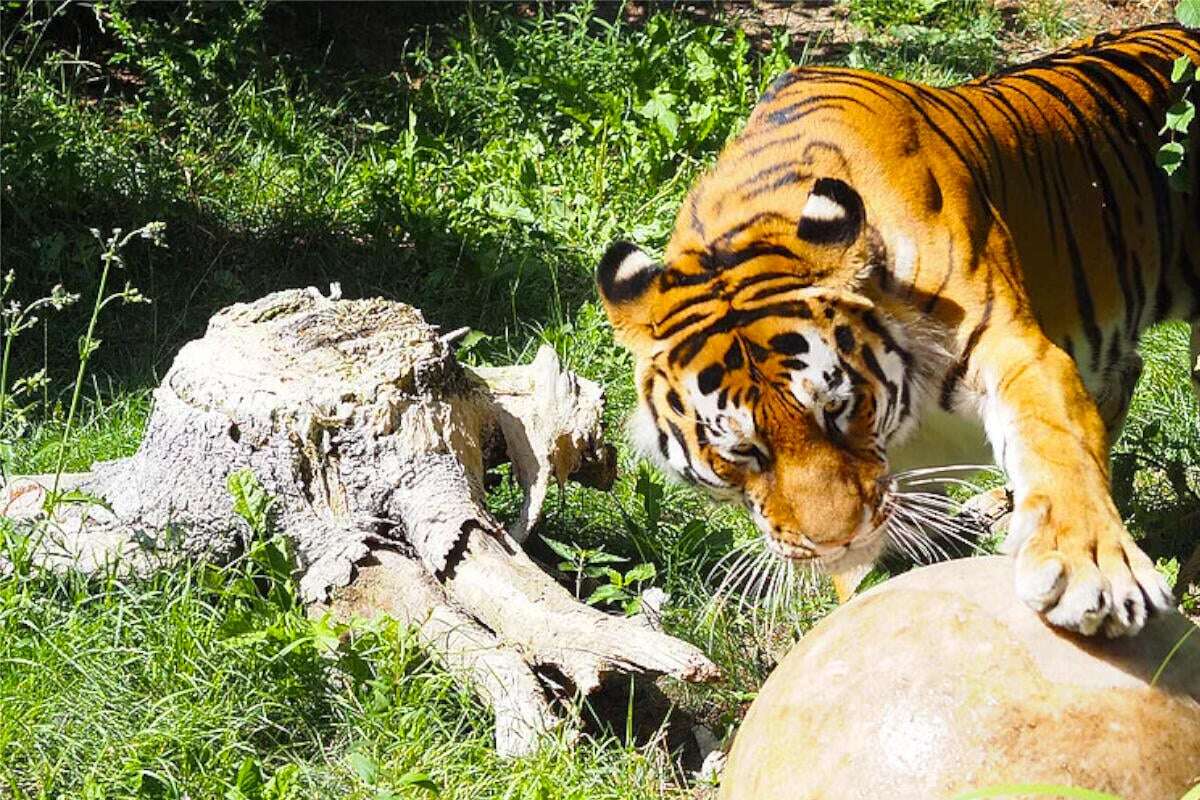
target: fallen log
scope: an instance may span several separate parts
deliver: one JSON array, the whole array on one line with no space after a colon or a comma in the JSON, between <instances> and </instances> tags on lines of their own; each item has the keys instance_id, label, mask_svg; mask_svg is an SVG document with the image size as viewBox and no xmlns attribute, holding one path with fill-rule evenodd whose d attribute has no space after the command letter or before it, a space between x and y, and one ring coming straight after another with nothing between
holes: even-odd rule
<instances>
[{"instance_id":1,"label":"fallen log","mask_svg":"<svg viewBox=\"0 0 1200 800\"><path fill-rule=\"evenodd\" d=\"M243 548L251 532L235 511L225 482L230 473L249 468L276 500L273 524L293 541L302 572L299 584L304 601L342 617L392 614L410 626L495 712L497 749L508 756L532 752L541 735L565 723L568 701L594 692L613 676L635 673L701 681L717 678L717 669L699 650L634 618L614 617L578 601L524 553L519 544L537 522L550 480L576 479L602 485L614 477L613 453L603 440L601 388L562 369L552 349L543 348L529 366L468 369L455 360L448 342L411 307L378 299L344 300L309 289L284 291L224 309L212 318L205 336L184 346L154 395L154 407L137 454L97 465L89 473L67 476L61 485L104 499L104 505L59 505L37 555L45 565L95 570L116 560L135 569L156 569L178 557L230 558ZM491 463L507 457L526 497L512 529L506 530L484 508L483 474ZM10 482L0 500L0 514L36 518L53 478L38 476Z\"/></svg>"}]
</instances>

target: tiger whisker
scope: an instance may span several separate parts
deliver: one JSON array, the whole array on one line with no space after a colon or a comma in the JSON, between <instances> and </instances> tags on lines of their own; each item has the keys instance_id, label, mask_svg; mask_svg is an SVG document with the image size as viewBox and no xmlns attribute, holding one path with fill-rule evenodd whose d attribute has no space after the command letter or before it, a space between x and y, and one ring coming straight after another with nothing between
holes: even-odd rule
<instances>
[{"instance_id":1,"label":"tiger whisker","mask_svg":"<svg viewBox=\"0 0 1200 800\"><path fill-rule=\"evenodd\" d=\"M917 563L924 563L932 557L932 553L927 553L923 541L919 538L914 538L903 519L898 513L898 505L893 498L889 498L884 507L887 514L884 524L885 534L890 542L896 545L904 554Z\"/></svg>"},{"instance_id":2,"label":"tiger whisker","mask_svg":"<svg viewBox=\"0 0 1200 800\"><path fill-rule=\"evenodd\" d=\"M921 529L922 519L911 510L903 507L896 507L896 513L902 522L907 523L908 527L908 532L915 542L923 546L922 550L928 552L933 562L937 560L936 556L940 555L942 560L948 560L951 556L940 544Z\"/></svg>"},{"instance_id":3,"label":"tiger whisker","mask_svg":"<svg viewBox=\"0 0 1200 800\"><path fill-rule=\"evenodd\" d=\"M960 504L936 495L918 496L906 495L902 505L912 514L919 515L917 519L953 539L978 550L978 539L987 532L970 511L964 510Z\"/></svg>"},{"instance_id":4,"label":"tiger whisker","mask_svg":"<svg viewBox=\"0 0 1200 800\"><path fill-rule=\"evenodd\" d=\"M940 478L922 478L905 482L904 488L924 486L939 486L948 485L961 487L977 493L983 490L982 484L961 478L948 476Z\"/></svg>"},{"instance_id":5,"label":"tiger whisker","mask_svg":"<svg viewBox=\"0 0 1200 800\"><path fill-rule=\"evenodd\" d=\"M724 556L710 574L714 574L732 557L732 562L726 570L721 582L705 604L705 616L709 623L710 643L715 631L716 622L731 595L747 570L753 563L760 550L755 546L761 544L755 538L739 545Z\"/></svg>"},{"instance_id":6,"label":"tiger whisker","mask_svg":"<svg viewBox=\"0 0 1200 800\"><path fill-rule=\"evenodd\" d=\"M905 480L910 478L934 475L967 472L984 472L999 475L1001 471L993 464L963 464L959 465L953 465L917 468L897 472L892 475L893 480Z\"/></svg>"},{"instance_id":7,"label":"tiger whisker","mask_svg":"<svg viewBox=\"0 0 1200 800\"><path fill-rule=\"evenodd\" d=\"M930 530L934 533L964 546L973 553L985 552L978 540L983 531L979 527L966 525L954 520L947 519L927 510L915 509L905 509L904 518L913 528L912 534L936 549L946 557L950 557L945 551L926 530Z\"/></svg>"},{"instance_id":8,"label":"tiger whisker","mask_svg":"<svg viewBox=\"0 0 1200 800\"><path fill-rule=\"evenodd\" d=\"M769 571L773 554L764 549L759 555L750 581L748 585L749 591L743 593L739 601L738 610L739 614L747 613L747 606L749 601L749 608L751 612L760 605L761 586Z\"/></svg>"},{"instance_id":9,"label":"tiger whisker","mask_svg":"<svg viewBox=\"0 0 1200 800\"><path fill-rule=\"evenodd\" d=\"M952 530L971 537L975 537L983 533L983 527L978 520L970 516L950 515L945 507L918 502L913 502L903 507L912 514L916 514L918 520L936 524L948 530Z\"/></svg>"},{"instance_id":10,"label":"tiger whisker","mask_svg":"<svg viewBox=\"0 0 1200 800\"><path fill-rule=\"evenodd\" d=\"M752 548L746 548L735 561L726 574L724 579L714 595L718 598L723 598L733 593L738 585L742 582L744 575L759 555L759 551Z\"/></svg>"},{"instance_id":11,"label":"tiger whisker","mask_svg":"<svg viewBox=\"0 0 1200 800\"><path fill-rule=\"evenodd\" d=\"M780 579L783 569L783 561L775 558L770 565L771 576L764 597L766 616L766 625L763 638L768 641L771 634L775 629L778 608L777 604L778 600L777 594L780 586Z\"/></svg>"},{"instance_id":12,"label":"tiger whisker","mask_svg":"<svg viewBox=\"0 0 1200 800\"><path fill-rule=\"evenodd\" d=\"M760 546L760 542L755 539L749 539L735 546L722 556L712 568L709 573L710 577L720 571L730 559L734 559L743 554Z\"/></svg>"},{"instance_id":13,"label":"tiger whisker","mask_svg":"<svg viewBox=\"0 0 1200 800\"><path fill-rule=\"evenodd\" d=\"M737 573L732 578L724 595L732 602L735 594L738 595L739 605L739 612L741 607L741 602L753 581L757 570L763 559L763 552L758 550L747 553L746 559L740 561Z\"/></svg>"}]
</instances>

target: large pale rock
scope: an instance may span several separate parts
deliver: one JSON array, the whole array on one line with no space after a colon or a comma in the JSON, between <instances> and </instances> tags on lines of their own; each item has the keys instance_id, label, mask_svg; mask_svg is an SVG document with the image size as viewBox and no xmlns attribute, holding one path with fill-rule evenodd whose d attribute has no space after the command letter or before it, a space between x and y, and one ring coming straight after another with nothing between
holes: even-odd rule
<instances>
[{"instance_id":1,"label":"large pale rock","mask_svg":"<svg viewBox=\"0 0 1200 800\"><path fill-rule=\"evenodd\" d=\"M1200 631L1178 613L1160 615L1135 639L1085 639L1050 628L1014 597L1010 559L992 557L960 560L915 570L869 591L831 614L797 645L762 687L737 735L722 782L723 800L938 800L1001 784L1056 784L1099 790L1130 800L1177 800L1200 779ZM1006 797L1052 797L1057 795L1031 791Z\"/></svg>"}]
</instances>

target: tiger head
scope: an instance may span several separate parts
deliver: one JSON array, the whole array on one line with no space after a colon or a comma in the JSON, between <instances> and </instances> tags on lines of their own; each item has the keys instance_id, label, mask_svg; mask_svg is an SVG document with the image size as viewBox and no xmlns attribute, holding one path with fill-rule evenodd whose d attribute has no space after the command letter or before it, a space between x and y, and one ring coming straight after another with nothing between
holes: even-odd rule
<instances>
[{"instance_id":1,"label":"tiger head","mask_svg":"<svg viewBox=\"0 0 1200 800\"><path fill-rule=\"evenodd\" d=\"M862 199L846 182L828 178L814 181L798 217L763 212L711 239L698 235L685 206L663 265L627 242L611 244L597 269L600 292L618 340L634 355L639 403L629 429L634 446L664 469L721 499L744 504L776 555L815 563L834 573L876 560L881 550L890 480L886 448L912 429L922 385L910 330L867 296L882 245L866 223Z\"/></svg>"}]
</instances>

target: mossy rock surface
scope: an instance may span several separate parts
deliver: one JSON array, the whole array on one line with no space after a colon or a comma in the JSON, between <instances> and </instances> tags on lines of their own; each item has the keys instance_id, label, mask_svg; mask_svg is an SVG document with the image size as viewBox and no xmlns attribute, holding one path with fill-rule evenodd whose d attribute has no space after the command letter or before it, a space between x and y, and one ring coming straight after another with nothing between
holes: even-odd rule
<instances>
[{"instance_id":1,"label":"mossy rock surface","mask_svg":"<svg viewBox=\"0 0 1200 800\"><path fill-rule=\"evenodd\" d=\"M1014 597L1011 559L1001 557L964 559L915 570L878 586L831 614L793 649L763 686L737 735L722 781L723 800L939 800L998 785L1063 785L1107 792L1129 800L1177 800L1200 779L1200 630L1176 612L1158 616L1136 638L1084 638L1054 630ZM1053 797L1052 793L1027 790L1006 797Z\"/></svg>"}]
</instances>

